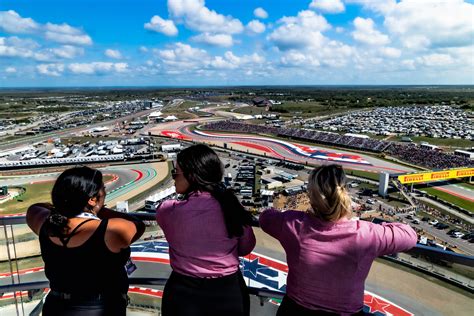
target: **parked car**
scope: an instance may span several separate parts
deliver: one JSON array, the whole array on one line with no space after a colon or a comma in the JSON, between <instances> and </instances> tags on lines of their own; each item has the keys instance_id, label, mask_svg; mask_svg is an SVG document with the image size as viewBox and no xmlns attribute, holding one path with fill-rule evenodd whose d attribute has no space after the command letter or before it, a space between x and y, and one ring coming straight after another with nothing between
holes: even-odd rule
<instances>
[{"instance_id":1,"label":"parked car","mask_svg":"<svg viewBox=\"0 0 474 316\"><path fill-rule=\"evenodd\" d=\"M434 219L428 222L430 225L435 225L439 223L438 220Z\"/></svg>"},{"instance_id":2,"label":"parked car","mask_svg":"<svg viewBox=\"0 0 474 316\"><path fill-rule=\"evenodd\" d=\"M420 224L420 220L416 218L412 220L412 223L415 224Z\"/></svg>"},{"instance_id":3,"label":"parked car","mask_svg":"<svg viewBox=\"0 0 474 316\"><path fill-rule=\"evenodd\" d=\"M374 204L377 202L373 199L369 199L365 202L367 203L370 204Z\"/></svg>"},{"instance_id":4,"label":"parked car","mask_svg":"<svg viewBox=\"0 0 474 316\"><path fill-rule=\"evenodd\" d=\"M452 229L447 232L448 235L452 235L454 233L458 231L456 229Z\"/></svg>"},{"instance_id":5,"label":"parked car","mask_svg":"<svg viewBox=\"0 0 474 316\"><path fill-rule=\"evenodd\" d=\"M435 225L436 228L440 230L441 230L445 229L449 227L449 225L443 223L439 223Z\"/></svg>"},{"instance_id":6,"label":"parked car","mask_svg":"<svg viewBox=\"0 0 474 316\"><path fill-rule=\"evenodd\" d=\"M430 219L431 218L424 216L426 217L424 217L420 220L425 221L429 221Z\"/></svg>"},{"instance_id":7,"label":"parked car","mask_svg":"<svg viewBox=\"0 0 474 316\"><path fill-rule=\"evenodd\" d=\"M455 232L451 235L455 238L460 238L464 236L464 234L460 232Z\"/></svg>"}]
</instances>

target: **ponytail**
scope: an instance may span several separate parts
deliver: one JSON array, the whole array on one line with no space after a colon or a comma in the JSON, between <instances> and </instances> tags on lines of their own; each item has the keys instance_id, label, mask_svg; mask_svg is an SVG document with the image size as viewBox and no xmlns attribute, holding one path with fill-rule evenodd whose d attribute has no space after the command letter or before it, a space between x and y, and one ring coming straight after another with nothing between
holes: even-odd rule
<instances>
[{"instance_id":1,"label":"ponytail","mask_svg":"<svg viewBox=\"0 0 474 316\"><path fill-rule=\"evenodd\" d=\"M224 187L221 182L224 172L224 168L217 154L209 147L203 144L199 144L188 147L177 154L177 162L185 177L189 183L188 193L195 191L208 191L218 201L221 207L229 238L243 236L244 226L252 224L252 216L241 204L233 191Z\"/></svg>"},{"instance_id":2,"label":"ponytail","mask_svg":"<svg viewBox=\"0 0 474 316\"><path fill-rule=\"evenodd\" d=\"M351 214L351 200L346 188L346 179L345 174L341 166L337 165L329 165L315 168L311 173L308 180L308 193L312 209L311 214L326 221L336 221L343 217Z\"/></svg>"},{"instance_id":3,"label":"ponytail","mask_svg":"<svg viewBox=\"0 0 474 316\"><path fill-rule=\"evenodd\" d=\"M47 230L50 236L55 237L61 237L65 235L67 229L68 223L68 218L65 216L61 214L54 208L53 207L50 214L47 218L46 222L47 226Z\"/></svg>"},{"instance_id":4,"label":"ponytail","mask_svg":"<svg viewBox=\"0 0 474 316\"><path fill-rule=\"evenodd\" d=\"M219 202L224 217L224 221L226 226L229 238L237 237L241 237L244 232L244 226L249 226L252 222L252 217L251 213L246 210L239 201L237 197L231 189L226 189L223 185L219 185L214 188L211 192L212 196Z\"/></svg>"}]
</instances>

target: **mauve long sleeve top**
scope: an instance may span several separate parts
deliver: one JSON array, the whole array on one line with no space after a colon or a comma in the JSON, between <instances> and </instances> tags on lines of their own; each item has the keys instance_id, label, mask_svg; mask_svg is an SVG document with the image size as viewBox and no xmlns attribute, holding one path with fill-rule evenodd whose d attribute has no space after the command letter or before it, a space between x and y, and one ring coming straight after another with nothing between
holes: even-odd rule
<instances>
[{"instance_id":1,"label":"mauve long sleeve top","mask_svg":"<svg viewBox=\"0 0 474 316\"><path fill-rule=\"evenodd\" d=\"M194 192L185 200L166 200L157 208L156 215L157 222L162 229L169 244L170 264L173 270L181 274L194 277L208 278L225 276L236 272L240 266L238 256L244 256L250 253L255 246L256 242L252 228L246 226L241 237L229 238L225 224L222 210L218 201L208 192Z\"/></svg>"},{"instance_id":2,"label":"mauve long sleeve top","mask_svg":"<svg viewBox=\"0 0 474 316\"><path fill-rule=\"evenodd\" d=\"M333 311L343 315L358 312L363 306L364 283L374 259L379 256L408 250L416 245L417 239L417 233L408 225L397 223L389 223L377 224L358 220L354 221L345 218L335 222L326 222L302 211L290 211L282 212L272 209L268 209L261 214L259 219L261 228L280 242L286 253L289 270L287 280L287 295L300 305L310 309Z\"/></svg>"}]
</instances>

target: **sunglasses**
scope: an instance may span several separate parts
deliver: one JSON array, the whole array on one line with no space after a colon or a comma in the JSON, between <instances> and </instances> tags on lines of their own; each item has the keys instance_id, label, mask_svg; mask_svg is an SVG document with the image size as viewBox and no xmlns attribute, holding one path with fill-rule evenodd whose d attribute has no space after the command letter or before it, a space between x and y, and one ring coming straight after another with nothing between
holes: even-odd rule
<instances>
[{"instance_id":1,"label":"sunglasses","mask_svg":"<svg viewBox=\"0 0 474 316\"><path fill-rule=\"evenodd\" d=\"M177 176L178 175L184 173L182 172L178 172L176 165L176 163L174 160L172 163L173 166L171 170L171 175L174 180Z\"/></svg>"}]
</instances>

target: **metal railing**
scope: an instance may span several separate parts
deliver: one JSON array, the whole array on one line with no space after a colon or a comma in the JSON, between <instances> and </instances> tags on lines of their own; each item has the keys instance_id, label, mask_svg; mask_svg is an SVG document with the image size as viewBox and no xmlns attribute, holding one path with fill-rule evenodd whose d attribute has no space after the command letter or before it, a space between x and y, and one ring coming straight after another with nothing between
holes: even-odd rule
<instances>
[{"instance_id":1,"label":"metal railing","mask_svg":"<svg viewBox=\"0 0 474 316\"><path fill-rule=\"evenodd\" d=\"M458 265L472 270L474 266L474 256L465 255L443 250L428 246L418 244L417 246L406 252L391 256L384 256L383 259L396 263L422 273L435 277L460 288L470 293L474 293L474 284L470 278L453 277L453 273L448 270L439 269L435 264L440 263L443 265ZM30 282L21 282L18 278L17 283L12 277L12 284L0 286L0 293L23 291L27 291L48 288L50 284L46 281ZM249 286L249 293L260 300L261 305L268 299L274 298L281 299L285 293L271 290L252 287ZM161 278L150 278L129 278L130 285L139 286L163 287L167 279ZM4 226L5 236L7 238L7 227L15 225L26 224L26 216L22 215L20 216L0 217L0 226ZM145 221L155 222L155 213L130 213L138 218ZM258 221L255 221L253 226L258 227ZM13 266L10 261L10 270ZM424 261L427 264L419 264Z\"/></svg>"},{"instance_id":2,"label":"metal railing","mask_svg":"<svg viewBox=\"0 0 474 316\"><path fill-rule=\"evenodd\" d=\"M423 256L432 259L437 260L441 260L466 266L470 267L474 267L474 256L465 255L428 246L418 244L410 250L405 252L406 253L417 256ZM26 224L26 216L23 215L19 216L10 216L0 217L0 226L6 226L22 224ZM134 213L128 213L144 221L156 221L155 213L138 212ZM251 226L259 227L258 221L255 219Z\"/></svg>"}]
</instances>

